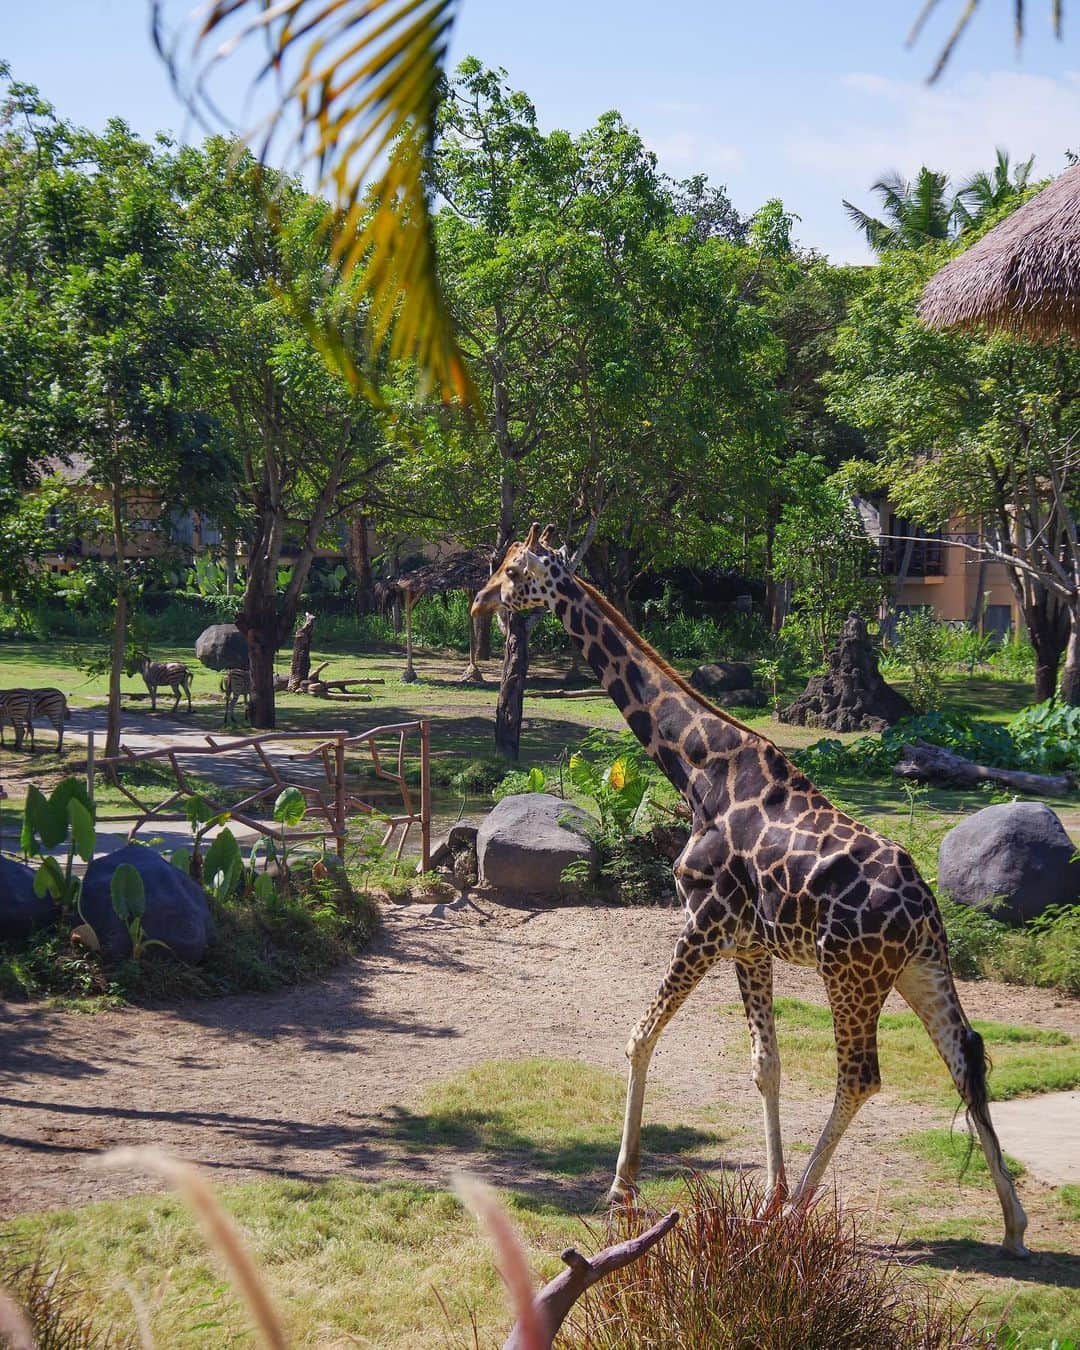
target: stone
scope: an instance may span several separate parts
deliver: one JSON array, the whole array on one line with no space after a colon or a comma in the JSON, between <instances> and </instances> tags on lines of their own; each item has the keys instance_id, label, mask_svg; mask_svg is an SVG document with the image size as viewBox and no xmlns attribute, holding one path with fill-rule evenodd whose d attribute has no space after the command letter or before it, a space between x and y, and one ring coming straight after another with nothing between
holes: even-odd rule
<instances>
[{"instance_id":1,"label":"stone","mask_svg":"<svg viewBox=\"0 0 1080 1350\"><path fill-rule=\"evenodd\" d=\"M1080 903L1080 862L1073 861L1077 849L1056 814L1042 802L1015 802L989 806L964 819L944 836L939 850L938 887L959 903L988 910L993 917L1018 925L1039 916L1050 906Z\"/></svg>"},{"instance_id":2,"label":"stone","mask_svg":"<svg viewBox=\"0 0 1080 1350\"><path fill-rule=\"evenodd\" d=\"M758 708L766 706L768 702L768 696L764 690L750 688L735 690L723 691L712 696L712 701L718 706L728 708Z\"/></svg>"},{"instance_id":3,"label":"stone","mask_svg":"<svg viewBox=\"0 0 1080 1350\"><path fill-rule=\"evenodd\" d=\"M445 835L432 842L430 853L430 864L432 869L452 863L460 854L469 853L475 858L479 825L465 818L454 823ZM422 863L417 863L416 870L418 874L422 871Z\"/></svg>"},{"instance_id":4,"label":"stone","mask_svg":"<svg viewBox=\"0 0 1080 1350\"><path fill-rule=\"evenodd\" d=\"M111 880L120 863L131 863L142 877L145 894L145 911L142 922L146 936L164 942L176 957L193 964L201 959L214 935L213 923L206 894L198 883L167 861L152 848L136 844L130 844L94 860L88 867L84 881L81 908L85 920L93 928L105 957L110 960L124 959L131 954L131 942L127 930L116 915L112 905Z\"/></svg>"},{"instance_id":5,"label":"stone","mask_svg":"<svg viewBox=\"0 0 1080 1350\"><path fill-rule=\"evenodd\" d=\"M480 884L519 894L572 895L582 890L582 882L564 882L562 874L570 864L585 862L588 879L595 877L598 865L598 850L588 831L597 824L585 811L549 793L527 793L504 797L481 824L476 837Z\"/></svg>"},{"instance_id":6,"label":"stone","mask_svg":"<svg viewBox=\"0 0 1080 1350\"><path fill-rule=\"evenodd\" d=\"M49 926L54 922L58 911L55 903L49 896L39 897L33 891L34 871L30 867L0 855L0 943L21 942L37 930Z\"/></svg>"},{"instance_id":7,"label":"stone","mask_svg":"<svg viewBox=\"0 0 1080 1350\"><path fill-rule=\"evenodd\" d=\"M690 676L690 683L695 689L709 697L714 697L732 691L752 689L753 681L751 666L743 662L732 662L719 661L697 667Z\"/></svg>"},{"instance_id":8,"label":"stone","mask_svg":"<svg viewBox=\"0 0 1080 1350\"><path fill-rule=\"evenodd\" d=\"M904 696L885 682L879 671L877 652L861 616L853 611L846 621L840 641L829 657L829 668L824 674L812 677L803 693L787 708L780 712L779 721L842 732L860 731L879 732L914 712Z\"/></svg>"},{"instance_id":9,"label":"stone","mask_svg":"<svg viewBox=\"0 0 1080 1350\"><path fill-rule=\"evenodd\" d=\"M245 637L234 624L215 624L205 629L198 638L195 645L195 655L202 664L213 670L247 669L249 664L248 645Z\"/></svg>"}]
</instances>

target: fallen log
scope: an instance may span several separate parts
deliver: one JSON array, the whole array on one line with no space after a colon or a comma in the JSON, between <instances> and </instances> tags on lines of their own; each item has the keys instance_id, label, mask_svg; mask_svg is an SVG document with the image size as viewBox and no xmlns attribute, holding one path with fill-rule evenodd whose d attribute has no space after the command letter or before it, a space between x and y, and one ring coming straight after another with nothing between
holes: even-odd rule
<instances>
[{"instance_id":1,"label":"fallen log","mask_svg":"<svg viewBox=\"0 0 1080 1350\"><path fill-rule=\"evenodd\" d=\"M980 765L946 748L919 741L903 745L903 758L894 766L893 773L903 778L952 786L976 786L984 782L991 782L1018 792L1039 796L1062 796L1074 790L1076 782L1071 774L1047 775Z\"/></svg>"},{"instance_id":2,"label":"fallen log","mask_svg":"<svg viewBox=\"0 0 1080 1350\"><path fill-rule=\"evenodd\" d=\"M527 689L526 693L528 698L547 698L570 699L596 698L603 696L603 691L599 686L594 688L578 689L559 688L550 690L539 690Z\"/></svg>"}]
</instances>

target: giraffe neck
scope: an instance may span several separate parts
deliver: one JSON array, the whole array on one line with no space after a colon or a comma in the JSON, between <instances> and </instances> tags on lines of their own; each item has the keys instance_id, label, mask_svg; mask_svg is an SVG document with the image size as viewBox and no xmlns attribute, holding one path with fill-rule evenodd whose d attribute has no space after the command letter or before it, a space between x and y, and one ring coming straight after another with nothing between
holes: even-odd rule
<instances>
[{"instance_id":1,"label":"giraffe neck","mask_svg":"<svg viewBox=\"0 0 1080 1350\"><path fill-rule=\"evenodd\" d=\"M619 615L617 623L598 596L569 574L557 581L552 608L647 752L692 806L701 806L713 785L718 758L725 761L754 735L749 731L713 712L670 673L644 640Z\"/></svg>"}]
</instances>

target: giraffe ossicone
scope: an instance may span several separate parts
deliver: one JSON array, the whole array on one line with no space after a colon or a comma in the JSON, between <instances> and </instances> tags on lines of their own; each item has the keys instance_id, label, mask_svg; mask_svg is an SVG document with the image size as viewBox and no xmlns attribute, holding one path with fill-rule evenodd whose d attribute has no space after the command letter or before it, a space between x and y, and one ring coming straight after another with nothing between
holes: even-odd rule
<instances>
[{"instance_id":1,"label":"giraffe ossicone","mask_svg":"<svg viewBox=\"0 0 1080 1350\"><path fill-rule=\"evenodd\" d=\"M907 852L835 807L772 742L711 704L666 663L601 594L571 571L564 553L551 545L552 529L533 525L525 541L513 544L472 605L474 615L500 607L517 612L546 607L556 614L643 746L688 803L692 813L691 835L673 870L687 919L656 995L630 1034L628 1087L622 1141L610 1198L617 1202L634 1188L640 1157L640 1133L647 1069L659 1035L710 967L722 958L733 959L750 1033L752 1075L763 1101L768 1191L787 1193L779 1111L780 1069L773 1014L772 959L819 969L833 1016L837 1055L837 1084L832 1111L792 1196L797 1200L813 1194L848 1124L862 1104L880 1089L877 1024L887 994L895 987L918 1015L951 1074L986 1157L1005 1221L1004 1252L1021 1258L1027 1220L1004 1162L989 1113L984 1045L961 1007L952 976L944 927L936 901Z\"/></svg>"}]
</instances>

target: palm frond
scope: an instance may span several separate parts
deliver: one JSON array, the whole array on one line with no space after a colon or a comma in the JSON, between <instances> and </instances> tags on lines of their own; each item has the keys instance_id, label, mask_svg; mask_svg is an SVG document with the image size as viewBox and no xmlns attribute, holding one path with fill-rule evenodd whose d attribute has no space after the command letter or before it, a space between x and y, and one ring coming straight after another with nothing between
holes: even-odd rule
<instances>
[{"instance_id":1,"label":"palm frond","mask_svg":"<svg viewBox=\"0 0 1080 1350\"><path fill-rule=\"evenodd\" d=\"M932 84L940 77L978 7L980 0L964 0L956 22L940 52L934 67L926 82ZM907 39L908 47L914 45L930 17L938 8L942 0L926 0L917 14ZM1025 17L1024 0L1013 0L1013 24L1015 45L1019 49L1023 42L1025 33ZM1056 38L1060 41L1063 33L1063 20L1064 0L1050 0L1051 27Z\"/></svg>"},{"instance_id":2,"label":"palm frond","mask_svg":"<svg viewBox=\"0 0 1080 1350\"><path fill-rule=\"evenodd\" d=\"M872 217L844 198L842 203L849 218L862 231L871 247L877 252L882 252L891 246L896 234L895 230L880 219Z\"/></svg>"},{"instance_id":3,"label":"palm frond","mask_svg":"<svg viewBox=\"0 0 1080 1350\"><path fill-rule=\"evenodd\" d=\"M172 35L166 33L165 10L170 0L152 0L156 46L168 63L174 83L201 120L222 118L210 93L211 80L244 49L262 47L252 88L275 84L274 108L254 136L261 160L281 149L288 168L315 173L319 189L333 201L327 222L331 253L353 316L362 313L368 351L415 361L423 379L446 400L474 401L474 394L438 278L428 186L443 68L457 0L205 0ZM356 376L341 325L320 316L321 347L342 372Z\"/></svg>"}]
</instances>

